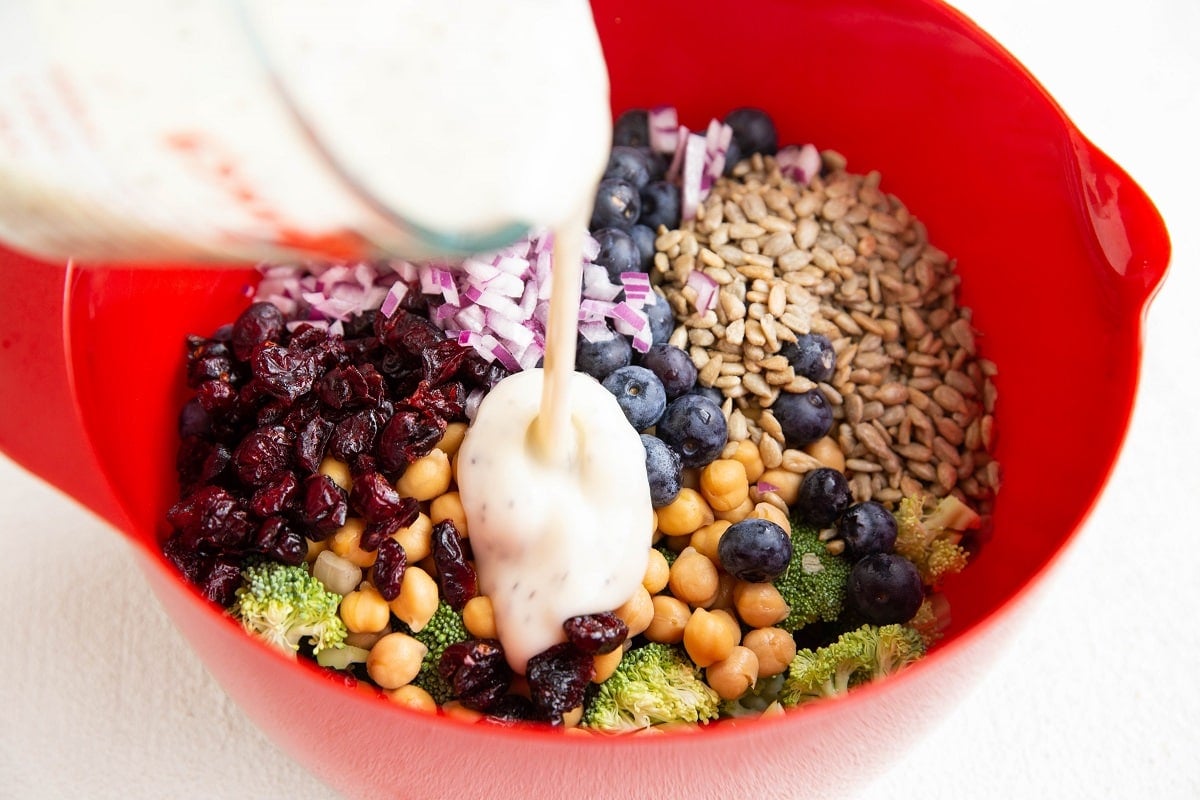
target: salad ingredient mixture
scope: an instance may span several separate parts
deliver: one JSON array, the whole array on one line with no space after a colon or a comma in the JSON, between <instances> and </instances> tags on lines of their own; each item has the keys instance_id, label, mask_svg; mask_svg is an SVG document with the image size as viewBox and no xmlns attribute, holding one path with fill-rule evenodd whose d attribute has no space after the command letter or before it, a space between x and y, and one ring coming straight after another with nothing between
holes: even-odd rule
<instances>
[{"instance_id":1,"label":"salad ingredient mixture","mask_svg":"<svg viewBox=\"0 0 1200 800\"><path fill-rule=\"evenodd\" d=\"M576 361L556 435L536 440L555 353L549 286L563 255L547 234L456 264L371 263L264 268L255 301L230 327L188 341L187 376L195 395L180 414L180 501L170 510L165 555L209 597L262 636L238 609L271 568L306 577L337 601L343 636L262 637L371 685L397 704L465 719L554 725L610 733L772 714L899 672L934 645L950 620L941 589L981 542L1000 472L991 455L994 367L977 353L969 310L957 305L954 266L897 200L879 190L879 175L850 175L839 155L780 144L770 116L743 108L693 134L663 108L626 112L614 124L614 144L579 260Z\"/></svg>"}]
</instances>

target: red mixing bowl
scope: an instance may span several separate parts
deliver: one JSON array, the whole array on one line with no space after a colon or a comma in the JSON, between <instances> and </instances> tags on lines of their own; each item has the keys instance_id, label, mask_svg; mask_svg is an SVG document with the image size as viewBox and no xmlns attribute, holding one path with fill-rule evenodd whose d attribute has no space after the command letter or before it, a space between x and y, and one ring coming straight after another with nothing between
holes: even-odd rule
<instances>
[{"instance_id":1,"label":"red mixing bowl","mask_svg":"<svg viewBox=\"0 0 1200 800\"><path fill-rule=\"evenodd\" d=\"M158 268L40 263L0 250L0 285L12 287L0 325L0 449L95 510L132 541L151 588L212 673L253 720L300 763L344 794L356 797L783 797L836 795L870 779L961 695L1019 618L1023 602L1080 527L1108 478L1127 427L1137 382L1142 318L1169 260L1168 236L1153 206L1134 182L1081 135L1033 78L1002 48L957 12L930 0L624 2L596 0L593 7L612 76L612 110L674 103L690 128L741 105L759 105L774 114L783 142L812 142L844 153L853 171L881 170L884 188L898 195L927 226L932 241L958 259L963 303L974 309L982 353L999 365L996 456L1004 467L1004 484L994 509L994 536L968 570L946 588L955 618L946 640L920 664L888 681L778 718L650 737L602 738L477 726L411 712L334 682L254 641L183 583L158 554L166 509L174 498L175 417L183 399L183 336L210 331L243 308L252 271L163 264Z\"/></svg>"}]
</instances>

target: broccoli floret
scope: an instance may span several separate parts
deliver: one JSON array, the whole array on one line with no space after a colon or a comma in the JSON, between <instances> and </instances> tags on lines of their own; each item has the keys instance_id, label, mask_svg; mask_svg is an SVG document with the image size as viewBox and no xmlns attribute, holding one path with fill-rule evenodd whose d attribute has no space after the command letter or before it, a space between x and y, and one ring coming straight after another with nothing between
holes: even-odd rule
<instances>
[{"instance_id":1,"label":"broccoli floret","mask_svg":"<svg viewBox=\"0 0 1200 800\"><path fill-rule=\"evenodd\" d=\"M819 538L817 529L799 522L793 517L791 537L793 554L786 571L775 580L774 584L789 607L789 615L776 625L790 633L819 620L832 622L837 620L843 609L851 566L843 557L830 553Z\"/></svg>"},{"instance_id":2,"label":"broccoli floret","mask_svg":"<svg viewBox=\"0 0 1200 800\"><path fill-rule=\"evenodd\" d=\"M981 522L980 516L955 496L949 495L935 503L932 497L924 494L916 494L903 497L895 513L898 528L894 551L915 564L924 584L935 587L947 576L961 571L967 564L967 552L959 545L963 531L978 527Z\"/></svg>"},{"instance_id":3,"label":"broccoli floret","mask_svg":"<svg viewBox=\"0 0 1200 800\"><path fill-rule=\"evenodd\" d=\"M611 733L631 732L658 724L676 721L698 723L715 719L719 714L720 697L700 678L700 671L680 647L661 643L650 643L624 654L612 676L588 692L581 725L595 730Z\"/></svg>"},{"instance_id":4,"label":"broccoli floret","mask_svg":"<svg viewBox=\"0 0 1200 800\"><path fill-rule=\"evenodd\" d=\"M893 624L884 626L866 625L843 634L834 642L824 647L800 650L791 663L779 699L786 708L817 700L843 696L855 686L898 672L925 654L925 643L918 632L906 626Z\"/></svg>"},{"instance_id":5,"label":"broccoli floret","mask_svg":"<svg viewBox=\"0 0 1200 800\"><path fill-rule=\"evenodd\" d=\"M342 596L327 589L303 567L271 562L264 562L248 566L242 570L240 587L235 591L235 600L228 612L240 621L247 632L289 653L297 652L302 639L307 637L312 645L314 654L328 648L342 648L347 631L338 611Z\"/></svg>"},{"instance_id":6,"label":"broccoli floret","mask_svg":"<svg viewBox=\"0 0 1200 800\"><path fill-rule=\"evenodd\" d=\"M927 648L942 638L943 633L949 626L951 621L949 604L945 596L937 592L928 592L913 618L906 622L906 626L914 629L919 633Z\"/></svg>"},{"instance_id":7,"label":"broccoli floret","mask_svg":"<svg viewBox=\"0 0 1200 800\"><path fill-rule=\"evenodd\" d=\"M428 648L413 684L427 691L440 706L452 699L454 695L452 687L441 677L438 667L442 654L447 647L471 638L463 622L462 614L454 610L445 600L441 600L431 619L418 631L409 631L414 638L421 642Z\"/></svg>"},{"instance_id":8,"label":"broccoli floret","mask_svg":"<svg viewBox=\"0 0 1200 800\"><path fill-rule=\"evenodd\" d=\"M655 545L655 549L659 551L664 557L666 559L668 566L673 565L679 554L664 544Z\"/></svg>"}]
</instances>

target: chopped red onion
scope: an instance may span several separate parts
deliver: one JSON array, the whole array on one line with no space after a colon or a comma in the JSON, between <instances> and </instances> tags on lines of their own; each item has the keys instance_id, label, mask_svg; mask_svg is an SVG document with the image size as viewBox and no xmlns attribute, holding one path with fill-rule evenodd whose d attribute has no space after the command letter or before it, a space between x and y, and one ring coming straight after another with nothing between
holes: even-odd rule
<instances>
[{"instance_id":1,"label":"chopped red onion","mask_svg":"<svg viewBox=\"0 0 1200 800\"><path fill-rule=\"evenodd\" d=\"M706 138L697 134L687 134L683 163L681 194L681 215L684 220L694 219L707 189L702 185L705 170Z\"/></svg>"},{"instance_id":2,"label":"chopped red onion","mask_svg":"<svg viewBox=\"0 0 1200 800\"><path fill-rule=\"evenodd\" d=\"M776 162L782 174L802 185L806 185L819 173L821 166L821 155L815 146L811 144L806 144L800 147L790 146L780 149L776 156Z\"/></svg>"},{"instance_id":3,"label":"chopped red onion","mask_svg":"<svg viewBox=\"0 0 1200 800\"><path fill-rule=\"evenodd\" d=\"M779 487L767 482L761 481L756 483L756 490L761 493L777 492Z\"/></svg>"},{"instance_id":4,"label":"chopped red onion","mask_svg":"<svg viewBox=\"0 0 1200 800\"><path fill-rule=\"evenodd\" d=\"M695 302L697 314L703 315L716 307L719 286L714 279L700 271L694 269L689 275L685 283L695 291L697 296Z\"/></svg>"},{"instance_id":5,"label":"chopped red onion","mask_svg":"<svg viewBox=\"0 0 1200 800\"><path fill-rule=\"evenodd\" d=\"M648 111L648 122L649 144L652 149L661 153L671 153L676 149L679 135L679 126L677 110L670 106L658 106Z\"/></svg>"},{"instance_id":6,"label":"chopped red onion","mask_svg":"<svg viewBox=\"0 0 1200 800\"><path fill-rule=\"evenodd\" d=\"M665 179L672 182L678 183L683 167L685 156L686 145L690 134L689 129L685 126L679 126L675 147L673 151L672 159L665 174Z\"/></svg>"},{"instance_id":7,"label":"chopped red onion","mask_svg":"<svg viewBox=\"0 0 1200 800\"><path fill-rule=\"evenodd\" d=\"M579 332L583 338L592 343L608 341L614 338L616 334L606 321L601 320L598 321L579 322Z\"/></svg>"},{"instance_id":8,"label":"chopped red onion","mask_svg":"<svg viewBox=\"0 0 1200 800\"><path fill-rule=\"evenodd\" d=\"M401 281L396 281L389 289L380 307L380 311L385 317L390 318L399 307L408 290L408 285Z\"/></svg>"}]
</instances>

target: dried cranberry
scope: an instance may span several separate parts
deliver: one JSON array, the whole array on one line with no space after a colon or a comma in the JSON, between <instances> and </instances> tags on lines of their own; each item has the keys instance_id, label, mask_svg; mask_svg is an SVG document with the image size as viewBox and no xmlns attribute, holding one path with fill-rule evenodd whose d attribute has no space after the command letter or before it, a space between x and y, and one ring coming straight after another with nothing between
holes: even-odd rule
<instances>
[{"instance_id":1,"label":"dried cranberry","mask_svg":"<svg viewBox=\"0 0 1200 800\"><path fill-rule=\"evenodd\" d=\"M267 552L269 556L280 562L288 565L297 566L304 563L308 553L308 543L305 537L289 525L284 525L279 531L277 536Z\"/></svg>"},{"instance_id":2,"label":"dried cranberry","mask_svg":"<svg viewBox=\"0 0 1200 800\"><path fill-rule=\"evenodd\" d=\"M204 407L198 397L192 397L185 404L178 415L177 432L181 438L196 436L202 437L210 435L212 426L209 413Z\"/></svg>"},{"instance_id":3,"label":"dried cranberry","mask_svg":"<svg viewBox=\"0 0 1200 800\"><path fill-rule=\"evenodd\" d=\"M313 355L309 353L299 352L278 345L266 344L256 348L251 359L252 373L257 386L273 396L289 400L293 400L310 391L316 378L318 365Z\"/></svg>"},{"instance_id":4,"label":"dried cranberry","mask_svg":"<svg viewBox=\"0 0 1200 800\"><path fill-rule=\"evenodd\" d=\"M591 655L583 652L569 642L564 642L530 658L526 672L532 700L536 708L549 718L554 718L582 704L586 690L595 674L594 661Z\"/></svg>"},{"instance_id":5,"label":"dried cranberry","mask_svg":"<svg viewBox=\"0 0 1200 800\"><path fill-rule=\"evenodd\" d=\"M436 386L440 385L451 379L463 364L471 350L460 345L454 339L444 339L422 348L420 352L422 367L423 382Z\"/></svg>"},{"instance_id":6,"label":"dried cranberry","mask_svg":"<svg viewBox=\"0 0 1200 800\"><path fill-rule=\"evenodd\" d=\"M229 555L224 555L212 558L199 581L199 587L202 593L207 599L224 607L230 606L235 598L235 592L241 582L241 567L238 559Z\"/></svg>"},{"instance_id":7,"label":"dried cranberry","mask_svg":"<svg viewBox=\"0 0 1200 800\"><path fill-rule=\"evenodd\" d=\"M238 399L239 393L235 387L227 381L219 379L204 380L197 388L196 401L204 411L211 415L226 413L231 410Z\"/></svg>"},{"instance_id":8,"label":"dried cranberry","mask_svg":"<svg viewBox=\"0 0 1200 800\"><path fill-rule=\"evenodd\" d=\"M321 417L317 416L308 421L298 434L295 443L295 453L297 464L306 472L316 472L324 458L327 442L334 428L333 423Z\"/></svg>"},{"instance_id":9,"label":"dried cranberry","mask_svg":"<svg viewBox=\"0 0 1200 800\"><path fill-rule=\"evenodd\" d=\"M214 481L221 475L232 460L232 454L228 447L217 442L211 448L202 465L198 480L204 483L209 483Z\"/></svg>"},{"instance_id":10,"label":"dried cranberry","mask_svg":"<svg viewBox=\"0 0 1200 800\"><path fill-rule=\"evenodd\" d=\"M203 543L222 548L233 548L246 538L252 527L239 503L238 499L224 489L216 486L203 486L168 509L168 522L182 532L185 538L183 543L188 546L197 547Z\"/></svg>"},{"instance_id":11,"label":"dried cranberry","mask_svg":"<svg viewBox=\"0 0 1200 800\"><path fill-rule=\"evenodd\" d=\"M172 565L191 583L198 583L202 571L206 564L204 559L196 549L187 545L180 531L176 531L164 542L163 553L168 562Z\"/></svg>"},{"instance_id":12,"label":"dried cranberry","mask_svg":"<svg viewBox=\"0 0 1200 800\"><path fill-rule=\"evenodd\" d=\"M336 424L328 441L327 448L334 457L344 461L351 461L356 455L372 451L378 430L376 418L370 410L363 410L346 417Z\"/></svg>"},{"instance_id":13,"label":"dried cranberry","mask_svg":"<svg viewBox=\"0 0 1200 800\"><path fill-rule=\"evenodd\" d=\"M391 349L417 355L426 347L444 339L444 335L430 320L399 308L391 317L378 316L375 321L375 333L383 344Z\"/></svg>"},{"instance_id":14,"label":"dried cranberry","mask_svg":"<svg viewBox=\"0 0 1200 800\"><path fill-rule=\"evenodd\" d=\"M483 720L486 723L509 727L522 722L541 721L537 710L529 699L521 695L513 694L505 694L487 708L486 715Z\"/></svg>"},{"instance_id":15,"label":"dried cranberry","mask_svg":"<svg viewBox=\"0 0 1200 800\"><path fill-rule=\"evenodd\" d=\"M215 380L229 381L235 371L231 353L224 343L192 337L188 341L189 349L187 359L187 383L190 388L197 389L204 381Z\"/></svg>"},{"instance_id":16,"label":"dried cranberry","mask_svg":"<svg viewBox=\"0 0 1200 800\"><path fill-rule=\"evenodd\" d=\"M396 411L383 429L376 444L376 453L381 470L390 473L399 472L409 464L430 452L443 435L447 424L444 418L418 409L402 408Z\"/></svg>"},{"instance_id":17,"label":"dried cranberry","mask_svg":"<svg viewBox=\"0 0 1200 800\"><path fill-rule=\"evenodd\" d=\"M304 482L299 517L314 540L324 539L346 523L348 508L345 493L331 478L323 474L317 473L307 477Z\"/></svg>"},{"instance_id":18,"label":"dried cranberry","mask_svg":"<svg viewBox=\"0 0 1200 800\"><path fill-rule=\"evenodd\" d=\"M293 473L287 472L273 481L257 489L251 497L249 505L251 511L261 517L269 517L283 512L292 508L295 504L299 487L299 481Z\"/></svg>"},{"instance_id":19,"label":"dried cranberry","mask_svg":"<svg viewBox=\"0 0 1200 800\"><path fill-rule=\"evenodd\" d=\"M624 643L628 633L628 628L625 622L612 612L604 612L595 614L582 615L570 618L562 624L570 643L583 652L592 655L603 655L611 652Z\"/></svg>"},{"instance_id":20,"label":"dried cranberry","mask_svg":"<svg viewBox=\"0 0 1200 800\"><path fill-rule=\"evenodd\" d=\"M407 555L402 545L393 538L387 537L379 544L377 557L373 566L375 587L383 598L388 601L394 600L399 596L401 584L407 564Z\"/></svg>"},{"instance_id":21,"label":"dried cranberry","mask_svg":"<svg viewBox=\"0 0 1200 800\"><path fill-rule=\"evenodd\" d=\"M414 407L447 420L462 418L465 412L466 392L465 387L458 381L448 383L432 388L423 381L417 387L407 402Z\"/></svg>"},{"instance_id":22,"label":"dried cranberry","mask_svg":"<svg viewBox=\"0 0 1200 800\"><path fill-rule=\"evenodd\" d=\"M278 422L289 431L298 434L315 418L320 414L321 405L319 400L313 392L300 397L292 403L284 416Z\"/></svg>"},{"instance_id":23,"label":"dried cranberry","mask_svg":"<svg viewBox=\"0 0 1200 800\"><path fill-rule=\"evenodd\" d=\"M512 672L506 661L500 642L490 639L473 639L451 645L444 650L438 664L439 674L451 686L453 693L464 706L476 710L485 711L507 692L512 679Z\"/></svg>"},{"instance_id":24,"label":"dried cranberry","mask_svg":"<svg viewBox=\"0 0 1200 800\"><path fill-rule=\"evenodd\" d=\"M351 487L350 500L352 507L362 516L372 521L397 516L399 512L400 496L390 482L380 472L368 471L354 476Z\"/></svg>"},{"instance_id":25,"label":"dried cranberry","mask_svg":"<svg viewBox=\"0 0 1200 800\"><path fill-rule=\"evenodd\" d=\"M176 470L180 485L185 495L199 485L209 481L222 470L215 468L228 465L229 449L197 436L191 436L181 440L176 456ZM214 456L214 452L219 446L221 454ZM221 457L225 458L224 465L220 464Z\"/></svg>"},{"instance_id":26,"label":"dried cranberry","mask_svg":"<svg viewBox=\"0 0 1200 800\"><path fill-rule=\"evenodd\" d=\"M448 604L457 611L461 611L467 601L477 595L477 578L475 569L467 560L462 541L455 525L448 519L434 525L432 535L432 553L438 573L438 580L442 595Z\"/></svg>"},{"instance_id":27,"label":"dried cranberry","mask_svg":"<svg viewBox=\"0 0 1200 800\"><path fill-rule=\"evenodd\" d=\"M283 315L277 307L268 302L257 302L245 309L232 326L231 343L235 357L246 362L251 356L254 347L265 342L278 342L285 329L285 321Z\"/></svg>"},{"instance_id":28,"label":"dried cranberry","mask_svg":"<svg viewBox=\"0 0 1200 800\"><path fill-rule=\"evenodd\" d=\"M271 426L258 428L247 435L233 452L233 462L234 472L240 481L251 487L259 487L277 479L290 469L294 436L283 428Z\"/></svg>"}]
</instances>

